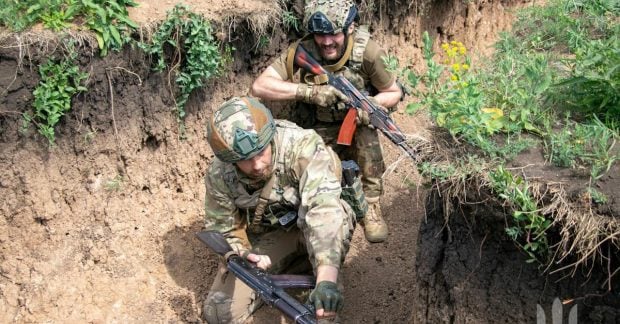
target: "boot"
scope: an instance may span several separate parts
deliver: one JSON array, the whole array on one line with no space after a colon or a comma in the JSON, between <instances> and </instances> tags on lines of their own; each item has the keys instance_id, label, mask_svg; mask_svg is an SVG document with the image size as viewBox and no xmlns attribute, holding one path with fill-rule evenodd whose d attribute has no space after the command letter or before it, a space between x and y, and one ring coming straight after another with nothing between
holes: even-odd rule
<instances>
[{"instance_id":1,"label":"boot","mask_svg":"<svg viewBox=\"0 0 620 324\"><path fill-rule=\"evenodd\" d=\"M368 210L363 220L364 230L365 236L368 241L372 243L377 243L382 242L386 239L388 234L388 230L387 225L383 219L379 202L379 197L374 198L366 198L368 205Z\"/></svg>"}]
</instances>

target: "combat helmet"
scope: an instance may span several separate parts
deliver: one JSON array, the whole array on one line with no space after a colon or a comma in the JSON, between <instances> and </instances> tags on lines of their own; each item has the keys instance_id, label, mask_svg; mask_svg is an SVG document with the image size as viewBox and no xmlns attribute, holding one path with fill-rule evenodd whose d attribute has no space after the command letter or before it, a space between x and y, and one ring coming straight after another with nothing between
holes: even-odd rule
<instances>
[{"instance_id":1,"label":"combat helmet","mask_svg":"<svg viewBox=\"0 0 620 324\"><path fill-rule=\"evenodd\" d=\"M308 33L315 34L336 34L343 31L346 34L349 27L354 21L358 19L358 11L355 3L351 0L308 0L304 10L304 19L303 23Z\"/></svg>"},{"instance_id":2,"label":"combat helmet","mask_svg":"<svg viewBox=\"0 0 620 324\"><path fill-rule=\"evenodd\" d=\"M249 97L234 97L220 105L219 109L214 112L207 126L207 139L214 153L220 160L231 163L249 159L261 152L271 141L275 133L275 124L271 112L261 103L257 99Z\"/></svg>"}]
</instances>

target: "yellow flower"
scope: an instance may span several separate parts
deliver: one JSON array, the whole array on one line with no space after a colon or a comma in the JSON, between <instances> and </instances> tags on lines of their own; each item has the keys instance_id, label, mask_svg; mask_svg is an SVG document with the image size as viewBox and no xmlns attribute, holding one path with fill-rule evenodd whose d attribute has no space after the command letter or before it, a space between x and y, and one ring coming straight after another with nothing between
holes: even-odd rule
<instances>
[{"instance_id":1,"label":"yellow flower","mask_svg":"<svg viewBox=\"0 0 620 324\"><path fill-rule=\"evenodd\" d=\"M441 47L444 51L445 53L448 49L449 50L450 47L449 44L445 43L444 42L441 46Z\"/></svg>"},{"instance_id":2,"label":"yellow flower","mask_svg":"<svg viewBox=\"0 0 620 324\"><path fill-rule=\"evenodd\" d=\"M459 51L461 55L465 55L466 53L466 48L464 46L460 46L459 49Z\"/></svg>"},{"instance_id":3,"label":"yellow flower","mask_svg":"<svg viewBox=\"0 0 620 324\"><path fill-rule=\"evenodd\" d=\"M452 74L450 78L452 81L456 81L458 80L458 76L453 74Z\"/></svg>"},{"instance_id":4,"label":"yellow flower","mask_svg":"<svg viewBox=\"0 0 620 324\"><path fill-rule=\"evenodd\" d=\"M457 63L453 64L452 64L451 68L456 72L458 72L460 69L460 65Z\"/></svg>"},{"instance_id":5,"label":"yellow flower","mask_svg":"<svg viewBox=\"0 0 620 324\"><path fill-rule=\"evenodd\" d=\"M466 71L469 69L469 65L467 64L463 64L462 63L461 68Z\"/></svg>"}]
</instances>

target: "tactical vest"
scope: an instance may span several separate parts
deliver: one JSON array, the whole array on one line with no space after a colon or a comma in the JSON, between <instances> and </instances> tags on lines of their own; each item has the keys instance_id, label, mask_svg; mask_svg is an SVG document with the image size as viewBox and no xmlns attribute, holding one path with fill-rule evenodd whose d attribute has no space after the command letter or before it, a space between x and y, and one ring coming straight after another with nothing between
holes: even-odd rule
<instances>
[{"instance_id":1,"label":"tactical vest","mask_svg":"<svg viewBox=\"0 0 620 324\"><path fill-rule=\"evenodd\" d=\"M348 70L349 78L351 75L360 80L364 80L363 85L356 85L360 91L366 91L367 81L362 76L361 71L366 47L370 38L370 33L367 25L363 25L356 28L355 32L348 36L347 46L343 55L339 61L331 65L324 65L325 69L334 74L341 74ZM290 118L304 128L311 128L317 121L322 122L341 122L346 115L346 111L334 109L336 107L321 107L300 103L298 109L292 109ZM312 35L309 35L297 41L290 46L287 53L286 66L288 80L298 83L315 84L325 84L328 80L327 76L323 75L314 75L301 69L298 74L294 74L294 56L299 44L306 40L311 39Z\"/></svg>"},{"instance_id":2,"label":"tactical vest","mask_svg":"<svg viewBox=\"0 0 620 324\"><path fill-rule=\"evenodd\" d=\"M297 211L301 203L300 196L296 182L292 181L293 175L288 172L286 157L286 151L279 145L275 145L275 160L273 174L262 189L250 194L245 189L243 184L239 182L237 171L235 167L228 168L224 173L224 181L233 195L234 201L240 212L246 218L249 232L260 233L269 228L279 228L289 229L296 224ZM351 205L358 219L364 216L367 209L367 205L361 189L361 179L356 177L353 184L345 186L341 197ZM304 130L291 122L283 120L276 120L277 131L273 142L281 143L292 138L302 137L313 130ZM337 158L336 154L330 149L330 154ZM341 174L337 175L342 178Z\"/></svg>"}]
</instances>

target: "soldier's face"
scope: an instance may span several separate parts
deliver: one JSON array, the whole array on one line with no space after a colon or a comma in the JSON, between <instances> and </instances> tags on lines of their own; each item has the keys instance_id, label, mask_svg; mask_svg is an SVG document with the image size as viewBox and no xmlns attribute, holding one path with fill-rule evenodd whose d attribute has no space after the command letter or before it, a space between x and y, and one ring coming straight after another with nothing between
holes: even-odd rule
<instances>
[{"instance_id":1,"label":"soldier's face","mask_svg":"<svg viewBox=\"0 0 620 324\"><path fill-rule=\"evenodd\" d=\"M318 46L322 57L327 60L332 61L340 59L344 53L345 47L345 36L343 32L332 35L328 34L314 34L313 36L315 42Z\"/></svg>"},{"instance_id":2,"label":"soldier's face","mask_svg":"<svg viewBox=\"0 0 620 324\"><path fill-rule=\"evenodd\" d=\"M236 162L237 167L245 174L249 177L255 179L267 179L271 176L272 170L272 156L271 143L265 147L264 150L250 159Z\"/></svg>"}]
</instances>

